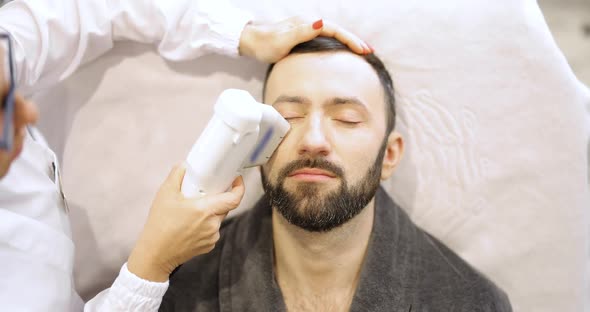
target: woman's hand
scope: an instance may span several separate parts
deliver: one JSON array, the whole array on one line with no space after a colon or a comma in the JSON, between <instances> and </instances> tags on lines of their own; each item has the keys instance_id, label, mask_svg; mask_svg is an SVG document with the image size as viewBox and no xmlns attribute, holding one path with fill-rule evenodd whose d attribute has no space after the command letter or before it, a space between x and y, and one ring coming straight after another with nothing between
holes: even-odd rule
<instances>
[{"instance_id":1,"label":"woman's hand","mask_svg":"<svg viewBox=\"0 0 590 312\"><path fill-rule=\"evenodd\" d=\"M30 102L26 101L21 95L16 94L14 99L13 138L13 143L12 150L8 151L4 150L0 150L0 179L6 175L12 163L19 155L22 150L26 133L26 125L33 124L37 121L38 113L36 106ZM4 74L5 73L4 66L5 53L4 49L0 46L0 103L3 103L8 92L10 86L8 81L6 81ZM4 128L4 109L0 107L0 136Z\"/></svg>"},{"instance_id":2,"label":"woman's hand","mask_svg":"<svg viewBox=\"0 0 590 312\"><path fill-rule=\"evenodd\" d=\"M184 166L176 166L161 187L154 200L146 223L138 241L129 257L127 266L130 272L143 279L158 282L165 282L175 268L194 257L211 251L220 237L220 226L227 214L238 206L244 194L244 186L242 178L238 177L232 185L232 190L221 194L208 195L198 198L185 198L181 191L181 185L186 170Z\"/></svg>"},{"instance_id":3,"label":"woman's hand","mask_svg":"<svg viewBox=\"0 0 590 312\"><path fill-rule=\"evenodd\" d=\"M366 54L374 52L372 48L366 43L355 35L339 26L329 22L321 20L313 21L299 17L293 17L277 23L250 23L246 25L241 35L239 48L240 54L255 58L260 61L268 63L274 63L286 56L293 47L300 43L311 40L318 36L333 37L345 44L353 51L359 54Z\"/></svg>"}]
</instances>

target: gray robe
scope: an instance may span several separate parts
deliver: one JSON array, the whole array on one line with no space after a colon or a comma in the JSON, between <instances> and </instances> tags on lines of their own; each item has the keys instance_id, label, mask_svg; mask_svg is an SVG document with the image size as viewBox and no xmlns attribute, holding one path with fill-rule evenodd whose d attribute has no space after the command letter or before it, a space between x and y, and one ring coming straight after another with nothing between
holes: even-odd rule
<instances>
[{"instance_id":1,"label":"gray robe","mask_svg":"<svg viewBox=\"0 0 590 312\"><path fill-rule=\"evenodd\" d=\"M512 311L506 294L440 242L416 226L404 211L397 206L381 187L376 194L374 223L368 249L350 311ZM159 311L286 311L286 307L274 275L273 265L272 210L264 197L254 208L237 217L229 219L222 227L220 240L212 252L194 258L179 268L170 278L170 284Z\"/></svg>"}]
</instances>

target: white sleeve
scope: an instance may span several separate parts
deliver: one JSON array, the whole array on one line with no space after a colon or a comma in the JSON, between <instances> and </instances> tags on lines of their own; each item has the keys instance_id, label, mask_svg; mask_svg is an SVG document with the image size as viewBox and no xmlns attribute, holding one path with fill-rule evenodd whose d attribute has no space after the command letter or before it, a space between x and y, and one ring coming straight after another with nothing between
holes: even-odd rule
<instances>
[{"instance_id":1,"label":"white sleeve","mask_svg":"<svg viewBox=\"0 0 590 312\"><path fill-rule=\"evenodd\" d=\"M0 30L12 34L15 44L15 59L17 66L17 78L20 93L28 95L37 90L54 84L66 78L83 64L94 59L110 50L116 40L129 40L156 45L159 53L166 59L175 61L192 59L209 52L234 56L238 56L239 38L244 27L251 19L250 14L232 6L225 0L134 0L130 1L108 0L17 0L9 3L0 9Z\"/></svg>"},{"instance_id":2,"label":"white sleeve","mask_svg":"<svg viewBox=\"0 0 590 312\"><path fill-rule=\"evenodd\" d=\"M110 289L104 290L87 303L84 307L84 312L98 312L139 311L143 312L158 311L163 297L169 285L168 281L161 283L147 281L140 278L128 271L126 262L122 267L119 275L113 284Z\"/></svg>"}]
</instances>

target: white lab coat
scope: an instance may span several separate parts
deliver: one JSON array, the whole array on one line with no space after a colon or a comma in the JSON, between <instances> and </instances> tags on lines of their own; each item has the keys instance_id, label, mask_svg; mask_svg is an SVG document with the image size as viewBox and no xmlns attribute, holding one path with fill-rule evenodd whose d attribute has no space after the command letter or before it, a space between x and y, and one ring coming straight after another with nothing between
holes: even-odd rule
<instances>
[{"instance_id":1,"label":"white lab coat","mask_svg":"<svg viewBox=\"0 0 590 312\"><path fill-rule=\"evenodd\" d=\"M44 0L17 0L0 9L0 31L10 32L15 40L15 55L20 93L30 95L40 88L48 87L66 78L82 64L98 57L112 48L115 40L128 40L156 44L161 55L170 60L188 60L209 52L237 55L240 36L244 26L252 16L219 0L177 0L163 1L135 0L131 1L77 0L48 1ZM13 163L8 173L0 182L0 311L137 311L156 311L169 284L144 281L128 272L125 265L111 288L102 292L84 306L74 289L73 279L74 245L71 236L67 205L61 190L59 168L56 157L39 132L31 128L22 153Z\"/></svg>"}]
</instances>

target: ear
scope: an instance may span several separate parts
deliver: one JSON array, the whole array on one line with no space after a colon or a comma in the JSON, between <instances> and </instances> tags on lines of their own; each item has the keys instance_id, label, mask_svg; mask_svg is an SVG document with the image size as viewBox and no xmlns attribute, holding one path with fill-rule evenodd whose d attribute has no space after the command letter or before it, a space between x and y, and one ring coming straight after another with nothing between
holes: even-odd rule
<instances>
[{"instance_id":1,"label":"ear","mask_svg":"<svg viewBox=\"0 0 590 312\"><path fill-rule=\"evenodd\" d=\"M389 178L393 173L395 169L401 160L403 155L404 149L404 142L401 134L395 131L392 131L389 136L386 143L386 148L384 154L381 175L381 180L385 180Z\"/></svg>"}]
</instances>

